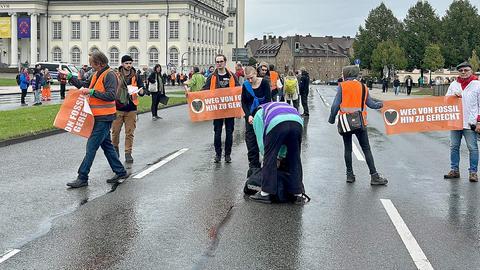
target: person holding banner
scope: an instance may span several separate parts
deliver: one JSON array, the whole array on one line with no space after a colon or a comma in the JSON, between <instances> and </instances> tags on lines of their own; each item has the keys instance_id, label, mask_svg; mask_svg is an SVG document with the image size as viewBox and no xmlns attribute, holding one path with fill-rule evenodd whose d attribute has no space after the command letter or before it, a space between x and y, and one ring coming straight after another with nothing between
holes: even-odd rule
<instances>
[{"instance_id":1,"label":"person holding banner","mask_svg":"<svg viewBox=\"0 0 480 270\"><path fill-rule=\"evenodd\" d=\"M121 59L122 64L119 68L117 75L119 79L119 84L116 95L116 118L112 125L112 141L116 152L119 154L119 144L120 134L123 124L125 124L125 159L126 163L133 163L132 151L133 147L134 133L136 128L137 116L137 106L139 103L138 96L144 96L143 82L134 68L132 67L133 61L132 57L128 55L124 55Z\"/></svg>"},{"instance_id":2,"label":"person holding banner","mask_svg":"<svg viewBox=\"0 0 480 270\"><path fill-rule=\"evenodd\" d=\"M259 77L257 77L255 68L249 66L245 68L245 75L246 79L242 87L242 93L241 98L242 108L245 114L245 140L248 152L249 170L249 174L253 168L260 168L261 166L259 156L259 151L255 134L252 124L253 124L253 111L260 105L272 101L272 98L269 84L267 80Z\"/></svg>"},{"instance_id":3,"label":"person holding banner","mask_svg":"<svg viewBox=\"0 0 480 270\"><path fill-rule=\"evenodd\" d=\"M355 135L359 142L365 157L371 176L371 185L384 185L388 183L387 179L379 175L376 169L372 153L370 148L367 129L367 113L365 105L373 109L379 109L383 106L382 102L373 100L368 93L368 88L363 84L357 80L360 70L356 65L352 65L343 67L343 76L344 80L339 85L336 96L332 105L330 116L328 122L333 125L338 112L340 118L349 113L353 113L357 111L361 111L363 122L363 126L361 128L341 134L344 144L344 157L346 165L347 183L353 183L356 179L353 171L352 160L352 136Z\"/></svg>"},{"instance_id":4,"label":"person holding banner","mask_svg":"<svg viewBox=\"0 0 480 270\"><path fill-rule=\"evenodd\" d=\"M208 78L202 90L213 90L223 88L229 88L234 87L239 85L238 81L235 75L226 68L227 59L225 55L219 54L215 57L216 68L212 74ZM214 129L214 144L216 155L214 159L214 163L219 163L221 159L222 152L221 137L223 125L225 124L226 137L225 142L225 162L231 163L231 152L233 143L234 117L230 118L226 118L216 119L213 121Z\"/></svg>"},{"instance_id":5,"label":"person holding banner","mask_svg":"<svg viewBox=\"0 0 480 270\"><path fill-rule=\"evenodd\" d=\"M456 96L462 99L463 115L463 130L450 130L450 152L451 170L443 177L446 179L455 179L460 178L459 166L460 158L460 147L462 136L464 137L469 151L469 158L470 162L469 171L469 182L478 182L477 170L479 157L477 139L480 132L480 111L479 107L480 93L480 82L473 72L471 64L467 62L463 62L456 67L460 74L456 81L453 81L450 85L445 96Z\"/></svg>"},{"instance_id":6,"label":"person holding banner","mask_svg":"<svg viewBox=\"0 0 480 270\"><path fill-rule=\"evenodd\" d=\"M88 176L98 148L102 148L110 166L115 174L112 178L108 179L106 183L116 183L120 180L128 178L127 172L120 161L111 141L110 130L116 113L115 98L118 81L114 72L108 65L108 59L101 51L95 51L89 54L89 62L95 72L90 80L81 81L66 71L59 70L59 78L68 80L71 84L80 89L83 94L90 95L89 102L95 121L93 129L86 146L86 153L78 172L78 178L74 181L66 184L72 188L78 188L88 186Z\"/></svg>"}]
</instances>

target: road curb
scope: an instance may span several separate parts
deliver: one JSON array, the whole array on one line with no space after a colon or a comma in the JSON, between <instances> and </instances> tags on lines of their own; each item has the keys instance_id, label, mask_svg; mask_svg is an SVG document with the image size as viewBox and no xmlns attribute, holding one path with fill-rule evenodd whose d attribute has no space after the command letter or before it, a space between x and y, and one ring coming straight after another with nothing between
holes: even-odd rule
<instances>
[{"instance_id":1,"label":"road curb","mask_svg":"<svg viewBox=\"0 0 480 270\"><path fill-rule=\"evenodd\" d=\"M16 144L25 142L42 138L46 137L63 133L67 132L66 131L58 129L53 129L55 130L49 130L35 134L19 137L0 141L0 148ZM170 105L160 108L158 109L161 110L179 106L187 104L186 102L182 103ZM141 114L150 113L150 111L146 111L144 112L140 112L137 114Z\"/></svg>"}]
</instances>

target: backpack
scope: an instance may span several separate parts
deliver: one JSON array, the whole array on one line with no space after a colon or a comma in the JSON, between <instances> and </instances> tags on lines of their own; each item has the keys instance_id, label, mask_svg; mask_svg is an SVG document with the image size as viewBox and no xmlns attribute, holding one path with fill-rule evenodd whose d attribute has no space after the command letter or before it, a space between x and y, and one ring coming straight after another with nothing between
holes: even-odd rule
<instances>
[{"instance_id":1,"label":"backpack","mask_svg":"<svg viewBox=\"0 0 480 270\"><path fill-rule=\"evenodd\" d=\"M297 81L294 79L289 78L285 78L285 83L284 90L285 94L290 95L294 95L296 92L297 85Z\"/></svg>"},{"instance_id":2,"label":"backpack","mask_svg":"<svg viewBox=\"0 0 480 270\"><path fill-rule=\"evenodd\" d=\"M17 85L20 85L20 74L18 74L17 73L16 78Z\"/></svg>"},{"instance_id":3,"label":"backpack","mask_svg":"<svg viewBox=\"0 0 480 270\"><path fill-rule=\"evenodd\" d=\"M265 99L265 97L261 98L256 97L253 89L249 81L245 81L244 84L244 85L248 92L254 99L254 100L250 108L250 113L252 113L260 104L261 101L262 103Z\"/></svg>"},{"instance_id":4,"label":"backpack","mask_svg":"<svg viewBox=\"0 0 480 270\"><path fill-rule=\"evenodd\" d=\"M286 183L289 176L288 172L280 170L277 170L277 193L273 199L274 202L279 203L294 202L295 198L294 194L289 193L286 191L286 187L285 183ZM261 190L262 176L262 168L252 168L252 173L247 179L244 186L244 193L247 195L252 195ZM309 202L311 200L305 193L301 194L306 197Z\"/></svg>"}]
</instances>

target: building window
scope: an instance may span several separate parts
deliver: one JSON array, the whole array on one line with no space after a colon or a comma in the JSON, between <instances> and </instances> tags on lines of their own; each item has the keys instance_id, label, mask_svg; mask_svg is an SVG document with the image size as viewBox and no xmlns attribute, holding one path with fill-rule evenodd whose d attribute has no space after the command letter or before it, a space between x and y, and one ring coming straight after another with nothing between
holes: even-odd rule
<instances>
[{"instance_id":1,"label":"building window","mask_svg":"<svg viewBox=\"0 0 480 270\"><path fill-rule=\"evenodd\" d=\"M193 23L192 38L193 41L195 41L196 37L196 25L197 24Z\"/></svg>"},{"instance_id":2,"label":"building window","mask_svg":"<svg viewBox=\"0 0 480 270\"><path fill-rule=\"evenodd\" d=\"M71 56L71 60L72 64L76 65L80 65L80 49L78 47L74 47L73 49L72 47Z\"/></svg>"},{"instance_id":3,"label":"building window","mask_svg":"<svg viewBox=\"0 0 480 270\"><path fill-rule=\"evenodd\" d=\"M111 21L110 24L110 39L119 39L119 22L117 21Z\"/></svg>"},{"instance_id":4,"label":"building window","mask_svg":"<svg viewBox=\"0 0 480 270\"><path fill-rule=\"evenodd\" d=\"M138 25L138 21L130 21L129 26L130 24L129 38L131 39L135 39L135 40L139 38Z\"/></svg>"},{"instance_id":5,"label":"building window","mask_svg":"<svg viewBox=\"0 0 480 270\"><path fill-rule=\"evenodd\" d=\"M91 31L91 35L90 38L93 39L99 39L100 33L100 28L98 20L97 22L90 22Z\"/></svg>"},{"instance_id":6,"label":"building window","mask_svg":"<svg viewBox=\"0 0 480 270\"><path fill-rule=\"evenodd\" d=\"M112 47L114 48L111 48L109 53L110 55L110 66L118 66L119 64L119 51L116 47Z\"/></svg>"},{"instance_id":7,"label":"building window","mask_svg":"<svg viewBox=\"0 0 480 270\"><path fill-rule=\"evenodd\" d=\"M62 60L62 52L60 48L56 47L53 50L52 54L52 58L54 62L61 62Z\"/></svg>"},{"instance_id":8,"label":"building window","mask_svg":"<svg viewBox=\"0 0 480 270\"><path fill-rule=\"evenodd\" d=\"M230 44L233 44L233 34L234 33L230 32L228 34L228 42L226 43Z\"/></svg>"},{"instance_id":9,"label":"building window","mask_svg":"<svg viewBox=\"0 0 480 270\"><path fill-rule=\"evenodd\" d=\"M149 66L155 66L159 61L159 54L157 49L155 48L151 48L149 51Z\"/></svg>"},{"instance_id":10,"label":"building window","mask_svg":"<svg viewBox=\"0 0 480 270\"><path fill-rule=\"evenodd\" d=\"M197 29L197 42L200 42L200 38L201 32L200 24L198 24Z\"/></svg>"},{"instance_id":11,"label":"building window","mask_svg":"<svg viewBox=\"0 0 480 270\"><path fill-rule=\"evenodd\" d=\"M234 21L233 20L229 20L228 22L228 26L231 27L235 26L234 25Z\"/></svg>"},{"instance_id":12,"label":"building window","mask_svg":"<svg viewBox=\"0 0 480 270\"><path fill-rule=\"evenodd\" d=\"M53 22L53 39L55 39L57 40L62 38L62 26L61 22Z\"/></svg>"},{"instance_id":13,"label":"building window","mask_svg":"<svg viewBox=\"0 0 480 270\"><path fill-rule=\"evenodd\" d=\"M80 39L80 22L72 22L72 40L76 40Z\"/></svg>"},{"instance_id":14,"label":"building window","mask_svg":"<svg viewBox=\"0 0 480 270\"><path fill-rule=\"evenodd\" d=\"M179 37L179 22L177 21L170 21L169 24L169 38L174 39L178 39Z\"/></svg>"},{"instance_id":15,"label":"building window","mask_svg":"<svg viewBox=\"0 0 480 270\"><path fill-rule=\"evenodd\" d=\"M150 23L149 21L150 26L149 32L151 34L149 35L150 39L158 39L159 37L159 22L157 21L150 21Z\"/></svg>"},{"instance_id":16,"label":"building window","mask_svg":"<svg viewBox=\"0 0 480 270\"><path fill-rule=\"evenodd\" d=\"M192 40L191 39L191 29L192 31L191 26L191 22L188 22L188 41Z\"/></svg>"},{"instance_id":17,"label":"building window","mask_svg":"<svg viewBox=\"0 0 480 270\"><path fill-rule=\"evenodd\" d=\"M133 61L133 66L138 66L138 57L139 53L137 48L133 47L129 49L129 55L132 57Z\"/></svg>"},{"instance_id":18,"label":"building window","mask_svg":"<svg viewBox=\"0 0 480 270\"><path fill-rule=\"evenodd\" d=\"M187 65L191 65L191 49L192 48L188 47L187 61Z\"/></svg>"},{"instance_id":19,"label":"building window","mask_svg":"<svg viewBox=\"0 0 480 270\"><path fill-rule=\"evenodd\" d=\"M178 60L179 54L178 49L174 48L170 48L169 53L169 63L175 66L178 66Z\"/></svg>"}]
</instances>

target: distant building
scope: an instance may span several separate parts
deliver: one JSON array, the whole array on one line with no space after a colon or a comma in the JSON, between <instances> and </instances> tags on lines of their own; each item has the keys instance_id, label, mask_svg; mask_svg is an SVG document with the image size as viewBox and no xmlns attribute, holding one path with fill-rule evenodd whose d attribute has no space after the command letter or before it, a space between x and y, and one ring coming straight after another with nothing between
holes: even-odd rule
<instances>
[{"instance_id":1,"label":"distant building","mask_svg":"<svg viewBox=\"0 0 480 270\"><path fill-rule=\"evenodd\" d=\"M297 71L302 67L305 67L310 74L311 79L319 79L324 81L337 80L341 75L342 67L346 65L350 64L350 58L353 54L353 48L352 46L354 39L349 37L331 37L333 36L318 37L297 35L286 37L264 36L262 40L256 39L247 42L246 47L249 52L251 57L255 58L258 62L264 61L270 64L274 64L279 72L285 73L289 70Z\"/></svg>"}]
</instances>

